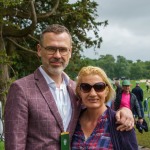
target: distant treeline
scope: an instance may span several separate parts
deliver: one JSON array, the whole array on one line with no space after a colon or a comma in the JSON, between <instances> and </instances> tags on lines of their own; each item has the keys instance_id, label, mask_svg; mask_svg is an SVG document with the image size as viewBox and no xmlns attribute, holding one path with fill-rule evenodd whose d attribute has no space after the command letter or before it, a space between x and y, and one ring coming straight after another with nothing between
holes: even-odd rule
<instances>
[{"instance_id":1,"label":"distant treeline","mask_svg":"<svg viewBox=\"0 0 150 150\"><path fill-rule=\"evenodd\" d=\"M77 74L81 67L89 65L97 66L103 68L109 77L109 78L113 79L114 78L118 78L125 77L131 79L150 79L150 61L146 61L144 62L140 60L138 60L135 62L134 62L131 60L127 60L125 57L121 56L117 56L116 60L112 55L100 55L99 59L82 58L76 62L71 63L67 69L67 73L71 75L70 76L74 78Z\"/></svg>"},{"instance_id":2,"label":"distant treeline","mask_svg":"<svg viewBox=\"0 0 150 150\"><path fill-rule=\"evenodd\" d=\"M150 61L146 61L144 62L140 60L138 60L135 62L134 62L131 60L127 60L125 57L121 56L117 56L116 60L112 55L99 55L101 56L97 59L93 59L81 57L78 57L74 55L72 55L72 57L68 66L65 71L72 79L75 79L80 69L84 66L86 66L91 65L100 67L104 69L108 76L108 77L112 79L117 78L125 77L131 79L150 79ZM14 62L12 66L13 70L11 72L11 77L14 76L14 72L16 77L16 78L20 78L33 72L37 67L41 65L40 59L37 59L37 57L27 54L25 58L24 55L20 55L19 57L14 57L13 62Z\"/></svg>"}]
</instances>

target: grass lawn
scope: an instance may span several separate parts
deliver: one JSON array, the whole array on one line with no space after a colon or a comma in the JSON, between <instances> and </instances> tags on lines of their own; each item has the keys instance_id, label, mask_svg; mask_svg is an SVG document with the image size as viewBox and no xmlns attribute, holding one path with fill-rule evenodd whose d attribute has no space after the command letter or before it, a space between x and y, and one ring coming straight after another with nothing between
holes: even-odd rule
<instances>
[{"instance_id":1,"label":"grass lawn","mask_svg":"<svg viewBox=\"0 0 150 150\"><path fill-rule=\"evenodd\" d=\"M0 150L4 150L4 142L0 142Z\"/></svg>"},{"instance_id":2,"label":"grass lawn","mask_svg":"<svg viewBox=\"0 0 150 150\"><path fill-rule=\"evenodd\" d=\"M150 131L148 132L143 132L143 134L142 134L136 130L136 135L138 143L138 145L150 148Z\"/></svg>"}]
</instances>

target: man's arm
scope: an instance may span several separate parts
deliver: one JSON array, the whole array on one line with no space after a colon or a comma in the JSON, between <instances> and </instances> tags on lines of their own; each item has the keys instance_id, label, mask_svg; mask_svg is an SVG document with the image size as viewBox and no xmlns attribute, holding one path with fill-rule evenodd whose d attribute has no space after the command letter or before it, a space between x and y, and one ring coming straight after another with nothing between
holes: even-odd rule
<instances>
[{"instance_id":1,"label":"man's arm","mask_svg":"<svg viewBox=\"0 0 150 150\"><path fill-rule=\"evenodd\" d=\"M25 149L26 145L27 130L28 124L28 107L24 92L24 91L21 86L18 86L18 84L12 84L12 86L11 86L8 94L6 103L5 107L4 118L5 136L5 149L8 150L21 150Z\"/></svg>"},{"instance_id":2,"label":"man's arm","mask_svg":"<svg viewBox=\"0 0 150 150\"><path fill-rule=\"evenodd\" d=\"M135 108L136 112L138 115L138 123L139 121L142 125L143 121L143 120L141 112L139 103L136 97L135 98Z\"/></svg>"},{"instance_id":3,"label":"man's arm","mask_svg":"<svg viewBox=\"0 0 150 150\"><path fill-rule=\"evenodd\" d=\"M133 115L131 110L125 107L122 107L124 108L119 108L121 109L117 110L116 115L116 121L117 119L116 123L119 124L117 128L117 130L123 131L127 131L131 130L134 126L134 120Z\"/></svg>"},{"instance_id":4,"label":"man's arm","mask_svg":"<svg viewBox=\"0 0 150 150\"><path fill-rule=\"evenodd\" d=\"M144 97L142 88L141 90L141 101L143 101Z\"/></svg>"}]
</instances>

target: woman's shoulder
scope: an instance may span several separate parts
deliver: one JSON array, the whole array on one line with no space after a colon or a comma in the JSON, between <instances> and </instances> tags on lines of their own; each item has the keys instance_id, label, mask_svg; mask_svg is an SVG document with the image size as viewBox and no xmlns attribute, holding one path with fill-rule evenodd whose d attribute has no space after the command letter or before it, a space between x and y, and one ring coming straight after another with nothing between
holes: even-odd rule
<instances>
[{"instance_id":1,"label":"woman's shoulder","mask_svg":"<svg viewBox=\"0 0 150 150\"><path fill-rule=\"evenodd\" d=\"M115 117L116 113L116 111L109 107L106 108L108 108L108 112L110 116L111 114L111 117Z\"/></svg>"}]
</instances>

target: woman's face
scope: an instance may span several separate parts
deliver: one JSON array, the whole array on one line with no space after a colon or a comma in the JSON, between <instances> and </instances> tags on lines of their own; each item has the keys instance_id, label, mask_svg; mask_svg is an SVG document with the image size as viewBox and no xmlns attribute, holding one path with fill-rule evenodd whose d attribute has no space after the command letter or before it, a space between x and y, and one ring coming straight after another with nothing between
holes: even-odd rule
<instances>
[{"instance_id":1,"label":"woman's face","mask_svg":"<svg viewBox=\"0 0 150 150\"><path fill-rule=\"evenodd\" d=\"M108 91L107 88L103 88L100 92L96 92L94 88L92 87L90 91L89 92L85 92L82 88L82 86L79 90L79 94L82 100L82 103L88 108L100 108L104 106L105 106L105 99L107 95ZM98 75L87 75L86 77L85 75L81 81L81 83L86 83L90 85L93 85L97 83L100 84L102 84L103 87L105 87L105 83L102 78ZM87 84L83 85L86 86L86 85ZM84 88L86 88L85 86Z\"/></svg>"}]
</instances>

